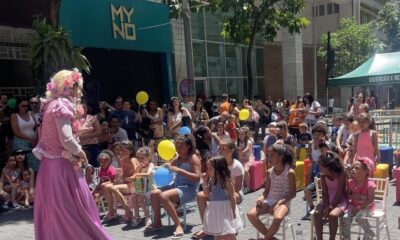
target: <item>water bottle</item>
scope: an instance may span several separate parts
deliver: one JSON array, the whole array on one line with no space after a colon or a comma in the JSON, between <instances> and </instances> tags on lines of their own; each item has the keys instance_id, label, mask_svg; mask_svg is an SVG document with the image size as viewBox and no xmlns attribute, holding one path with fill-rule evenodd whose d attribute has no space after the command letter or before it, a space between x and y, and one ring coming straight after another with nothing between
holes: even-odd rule
<instances>
[{"instance_id":1,"label":"water bottle","mask_svg":"<svg viewBox=\"0 0 400 240\"><path fill-rule=\"evenodd\" d=\"M301 223L297 223L296 232L296 240L303 240L303 235Z\"/></svg>"}]
</instances>

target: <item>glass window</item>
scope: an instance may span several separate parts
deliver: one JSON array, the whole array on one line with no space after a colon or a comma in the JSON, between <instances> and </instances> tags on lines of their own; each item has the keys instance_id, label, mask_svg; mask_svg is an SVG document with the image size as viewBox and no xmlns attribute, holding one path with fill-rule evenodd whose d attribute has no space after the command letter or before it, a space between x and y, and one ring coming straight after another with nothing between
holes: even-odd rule
<instances>
[{"instance_id":1,"label":"glass window","mask_svg":"<svg viewBox=\"0 0 400 240\"><path fill-rule=\"evenodd\" d=\"M229 76L238 76L239 72L238 65L238 60L236 54L236 47L233 45L225 45L226 57L226 75Z\"/></svg>"},{"instance_id":2,"label":"glass window","mask_svg":"<svg viewBox=\"0 0 400 240\"><path fill-rule=\"evenodd\" d=\"M332 3L328 3L327 6L327 13L328 15L333 13L333 4Z\"/></svg>"},{"instance_id":3,"label":"glass window","mask_svg":"<svg viewBox=\"0 0 400 240\"><path fill-rule=\"evenodd\" d=\"M247 64L246 66L247 58L247 51L246 47L241 47L242 57L242 76L247 76Z\"/></svg>"},{"instance_id":4,"label":"glass window","mask_svg":"<svg viewBox=\"0 0 400 240\"><path fill-rule=\"evenodd\" d=\"M221 35L222 29L222 18L220 13L212 14L210 12L206 12L205 15L205 20L207 32L207 37L206 35L207 40L216 41L223 41L223 39Z\"/></svg>"},{"instance_id":5,"label":"glass window","mask_svg":"<svg viewBox=\"0 0 400 240\"><path fill-rule=\"evenodd\" d=\"M324 16L325 12L325 5L320 5L319 8L319 16Z\"/></svg>"},{"instance_id":6,"label":"glass window","mask_svg":"<svg viewBox=\"0 0 400 240\"><path fill-rule=\"evenodd\" d=\"M263 77L259 77L257 78L256 79L257 84L257 88L254 92L254 95L257 95L261 97L261 98L265 98L265 91L264 93L265 85L265 81Z\"/></svg>"},{"instance_id":7,"label":"glass window","mask_svg":"<svg viewBox=\"0 0 400 240\"><path fill-rule=\"evenodd\" d=\"M203 16L203 12L201 11L199 12L192 12L191 15L191 22L192 38L195 39L204 40L204 27Z\"/></svg>"},{"instance_id":8,"label":"glass window","mask_svg":"<svg viewBox=\"0 0 400 240\"><path fill-rule=\"evenodd\" d=\"M226 89L226 78L209 78L210 94L212 96L221 96L222 94L227 92Z\"/></svg>"},{"instance_id":9,"label":"glass window","mask_svg":"<svg viewBox=\"0 0 400 240\"><path fill-rule=\"evenodd\" d=\"M208 59L208 66L209 76L215 76L213 77L220 76L226 76L225 73L225 63L224 48L223 44L208 43L207 45Z\"/></svg>"},{"instance_id":10,"label":"glass window","mask_svg":"<svg viewBox=\"0 0 400 240\"><path fill-rule=\"evenodd\" d=\"M264 76L264 59L263 48L257 48L256 51L256 63L255 61L256 69L256 76Z\"/></svg>"},{"instance_id":11,"label":"glass window","mask_svg":"<svg viewBox=\"0 0 400 240\"><path fill-rule=\"evenodd\" d=\"M340 6L338 4L334 4L334 13L339 13L339 10Z\"/></svg>"},{"instance_id":12,"label":"glass window","mask_svg":"<svg viewBox=\"0 0 400 240\"><path fill-rule=\"evenodd\" d=\"M194 75L197 77L205 77L207 76L206 61L206 56L205 46L204 42L194 42L192 43L193 49L193 57Z\"/></svg>"},{"instance_id":13,"label":"glass window","mask_svg":"<svg viewBox=\"0 0 400 240\"><path fill-rule=\"evenodd\" d=\"M233 98L238 99L239 95L239 89L242 89L242 78L227 78L227 90L229 94L230 97Z\"/></svg>"}]
</instances>

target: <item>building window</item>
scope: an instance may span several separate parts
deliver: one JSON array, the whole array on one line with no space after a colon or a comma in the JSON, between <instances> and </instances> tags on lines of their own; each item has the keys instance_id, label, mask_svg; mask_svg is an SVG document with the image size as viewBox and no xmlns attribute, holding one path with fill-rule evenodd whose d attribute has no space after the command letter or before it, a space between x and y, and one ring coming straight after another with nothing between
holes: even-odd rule
<instances>
[{"instance_id":1,"label":"building window","mask_svg":"<svg viewBox=\"0 0 400 240\"><path fill-rule=\"evenodd\" d=\"M208 66L209 76L216 77L221 77L226 76L225 71L225 59L224 48L223 44L209 43L207 44L208 60Z\"/></svg>"},{"instance_id":2,"label":"building window","mask_svg":"<svg viewBox=\"0 0 400 240\"><path fill-rule=\"evenodd\" d=\"M327 5L327 14L329 15L333 13L333 5L334 4L330 3L328 4Z\"/></svg>"},{"instance_id":3,"label":"building window","mask_svg":"<svg viewBox=\"0 0 400 240\"><path fill-rule=\"evenodd\" d=\"M334 13L339 13L339 5L338 4L334 4Z\"/></svg>"},{"instance_id":4,"label":"building window","mask_svg":"<svg viewBox=\"0 0 400 240\"><path fill-rule=\"evenodd\" d=\"M313 8L313 17L318 17L318 6L317 6Z\"/></svg>"},{"instance_id":5,"label":"building window","mask_svg":"<svg viewBox=\"0 0 400 240\"><path fill-rule=\"evenodd\" d=\"M325 5L320 5L319 8L319 16L324 16L325 14Z\"/></svg>"},{"instance_id":6,"label":"building window","mask_svg":"<svg viewBox=\"0 0 400 240\"><path fill-rule=\"evenodd\" d=\"M205 77L207 76L206 61L206 55L205 46L204 42L194 42L192 43L193 49L193 57L194 73L196 77Z\"/></svg>"}]
</instances>

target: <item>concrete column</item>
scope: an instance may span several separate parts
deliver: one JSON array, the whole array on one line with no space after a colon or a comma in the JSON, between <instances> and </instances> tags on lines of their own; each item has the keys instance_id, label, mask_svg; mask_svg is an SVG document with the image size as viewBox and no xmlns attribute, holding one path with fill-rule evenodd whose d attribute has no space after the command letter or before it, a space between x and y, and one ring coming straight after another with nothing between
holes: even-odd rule
<instances>
[{"instance_id":1,"label":"concrete column","mask_svg":"<svg viewBox=\"0 0 400 240\"><path fill-rule=\"evenodd\" d=\"M282 30L282 51L283 73L283 81L284 97L290 97L303 96L304 94L303 67L302 34L295 34L291 35L287 30Z\"/></svg>"}]
</instances>

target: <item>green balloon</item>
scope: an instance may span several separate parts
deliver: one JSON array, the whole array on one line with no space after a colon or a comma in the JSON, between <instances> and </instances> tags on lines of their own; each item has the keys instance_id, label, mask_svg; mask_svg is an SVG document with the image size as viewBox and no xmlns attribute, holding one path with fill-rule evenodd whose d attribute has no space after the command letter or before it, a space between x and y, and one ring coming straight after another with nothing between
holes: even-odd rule
<instances>
[{"instance_id":1,"label":"green balloon","mask_svg":"<svg viewBox=\"0 0 400 240\"><path fill-rule=\"evenodd\" d=\"M12 109L15 109L16 105L16 99L14 98L10 98L9 100L8 98L7 105L8 107Z\"/></svg>"}]
</instances>

